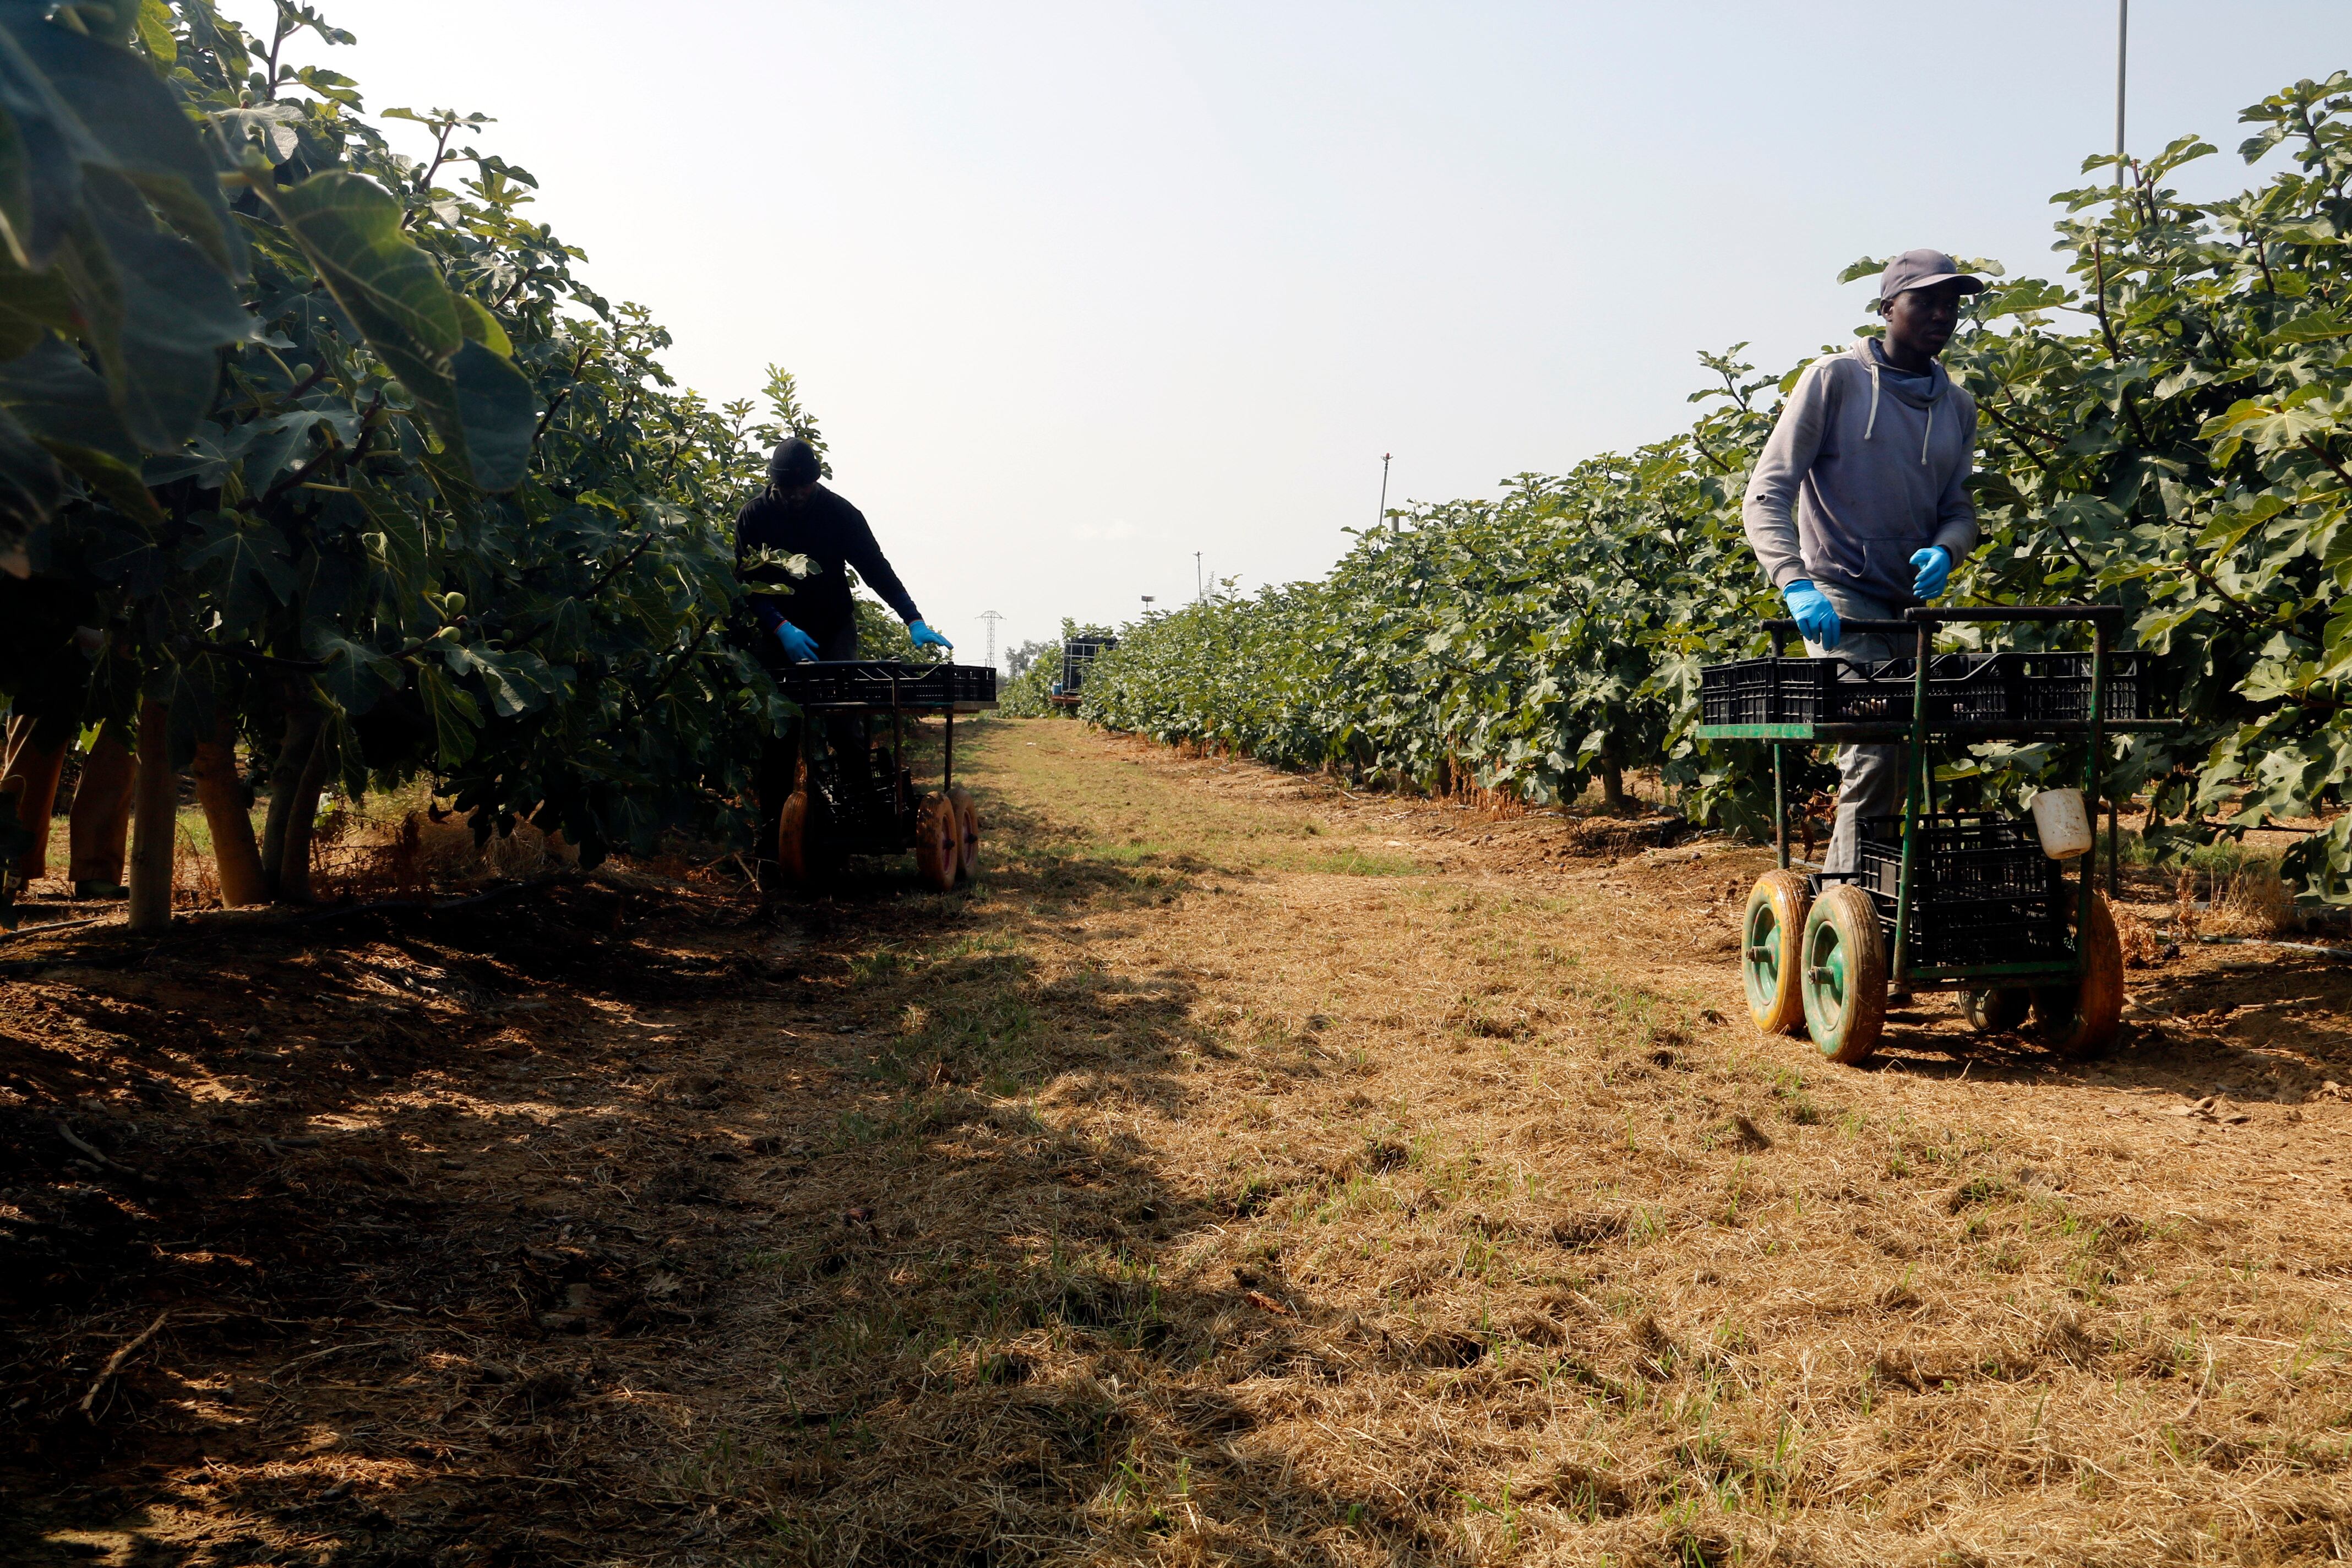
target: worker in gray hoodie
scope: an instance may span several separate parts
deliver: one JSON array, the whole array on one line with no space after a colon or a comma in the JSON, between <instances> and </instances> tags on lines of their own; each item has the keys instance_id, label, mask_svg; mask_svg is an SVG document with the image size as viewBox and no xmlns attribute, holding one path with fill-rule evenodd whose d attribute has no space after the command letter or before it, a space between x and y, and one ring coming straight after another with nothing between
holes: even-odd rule
<instances>
[{"instance_id":1,"label":"worker in gray hoodie","mask_svg":"<svg viewBox=\"0 0 2352 1568\"><path fill-rule=\"evenodd\" d=\"M1880 634L1841 636L1841 620L1886 620L1943 594L1952 566L1974 547L1979 533L1968 489L1978 426L1975 400L1949 378L1937 358L1956 329L1962 297L1985 287L1942 252L1915 248L1894 258L1883 271L1878 296L1885 333L1811 363L1801 374L1751 475L1742 505L1745 532L1766 574L1782 594L1811 655L1872 660L1908 656L1913 647ZM1849 745L1837 753L1842 787L1824 869L1848 873L1857 868L1860 820L1899 814L1905 792L1903 745Z\"/></svg>"}]
</instances>

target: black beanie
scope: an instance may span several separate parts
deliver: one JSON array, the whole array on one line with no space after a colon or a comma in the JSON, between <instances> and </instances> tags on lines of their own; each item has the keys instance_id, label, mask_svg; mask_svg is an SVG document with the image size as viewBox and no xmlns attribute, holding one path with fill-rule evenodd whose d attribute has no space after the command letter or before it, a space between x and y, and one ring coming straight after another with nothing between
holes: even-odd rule
<instances>
[{"instance_id":1,"label":"black beanie","mask_svg":"<svg viewBox=\"0 0 2352 1568\"><path fill-rule=\"evenodd\" d=\"M790 437L778 445L769 462L770 483L779 489L794 489L816 480L821 477L821 463L815 448L809 442L798 437Z\"/></svg>"}]
</instances>

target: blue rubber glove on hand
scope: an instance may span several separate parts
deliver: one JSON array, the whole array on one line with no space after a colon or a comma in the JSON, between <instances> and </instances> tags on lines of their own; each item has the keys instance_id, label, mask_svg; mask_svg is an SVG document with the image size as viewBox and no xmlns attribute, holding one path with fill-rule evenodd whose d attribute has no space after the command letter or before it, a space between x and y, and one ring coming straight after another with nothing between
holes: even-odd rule
<instances>
[{"instance_id":1,"label":"blue rubber glove on hand","mask_svg":"<svg viewBox=\"0 0 2352 1568\"><path fill-rule=\"evenodd\" d=\"M934 647L952 651L952 643L929 626L927 623L919 619L908 624L908 631L913 643L919 649Z\"/></svg>"},{"instance_id":2,"label":"blue rubber glove on hand","mask_svg":"<svg viewBox=\"0 0 2352 1568\"><path fill-rule=\"evenodd\" d=\"M1805 640L1827 649L1835 649L1841 638L1841 627L1837 612L1828 598L1809 579L1790 582L1783 589L1785 601Z\"/></svg>"},{"instance_id":3,"label":"blue rubber glove on hand","mask_svg":"<svg viewBox=\"0 0 2352 1568\"><path fill-rule=\"evenodd\" d=\"M809 634L787 620L776 627L775 634L789 658L795 662L814 661L818 656L818 646Z\"/></svg>"},{"instance_id":4,"label":"blue rubber glove on hand","mask_svg":"<svg viewBox=\"0 0 2352 1568\"><path fill-rule=\"evenodd\" d=\"M1952 564L1950 552L1942 546L1930 546L1915 552L1910 556L1910 563L1916 570L1914 589L1915 596L1923 601L1932 601L1945 592Z\"/></svg>"}]
</instances>

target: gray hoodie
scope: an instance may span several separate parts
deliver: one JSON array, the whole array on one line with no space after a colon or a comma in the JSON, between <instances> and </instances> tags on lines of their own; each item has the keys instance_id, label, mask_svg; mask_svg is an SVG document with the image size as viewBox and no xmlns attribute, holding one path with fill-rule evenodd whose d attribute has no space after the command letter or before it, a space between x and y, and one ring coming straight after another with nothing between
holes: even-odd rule
<instances>
[{"instance_id":1,"label":"gray hoodie","mask_svg":"<svg viewBox=\"0 0 2352 1568\"><path fill-rule=\"evenodd\" d=\"M1802 372L1751 475L1742 504L1745 533L1775 588L1804 577L1896 605L1914 605L1912 553L1931 544L1948 548L1956 565L1974 547L1979 533L1966 484L1971 471L1977 425L1976 401L1936 363L1926 379L1902 376L1885 364L1870 338L1847 352L1816 360Z\"/></svg>"}]
</instances>

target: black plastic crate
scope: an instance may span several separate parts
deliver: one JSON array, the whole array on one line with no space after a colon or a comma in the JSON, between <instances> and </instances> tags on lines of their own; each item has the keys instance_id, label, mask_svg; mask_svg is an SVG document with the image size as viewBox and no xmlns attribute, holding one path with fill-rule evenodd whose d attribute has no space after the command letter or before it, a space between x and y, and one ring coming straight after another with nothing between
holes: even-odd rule
<instances>
[{"instance_id":1,"label":"black plastic crate","mask_svg":"<svg viewBox=\"0 0 2352 1568\"><path fill-rule=\"evenodd\" d=\"M1913 717L1916 659L1857 660L1831 657L1752 658L1704 667L1701 671L1702 722L1710 725L1831 722L1903 722ZM1928 712L1931 722L1996 721L2011 716L2010 686L1994 655L1956 653L1930 656Z\"/></svg>"},{"instance_id":2,"label":"black plastic crate","mask_svg":"<svg viewBox=\"0 0 2352 1568\"><path fill-rule=\"evenodd\" d=\"M1814 665L1831 662L1762 657L1711 665L1701 668L1702 723L1710 725L1797 723L1812 721L1818 708L1818 690L1832 672Z\"/></svg>"},{"instance_id":3,"label":"black plastic crate","mask_svg":"<svg viewBox=\"0 0 2352 1568\"><path fill-rule=\"evenodd\" d=\"M1832 657L1746 658L1701 668L1702 722L1708 725L1838 722L1908 722L1914 714L1916 659L1855 660ZM2086 653L1951 653L1930 656L1927 716L1935 724L1981 722L2082 723L2088 719L2092 655ZM2140 655L2109 654L2105 720L2135 720L2143 716Z\"/></svg>"},{"instance_id":4,"label":"black plastic crate","mask_svg":"<svg viewBox=\"0 0 2352 1568\"><path fill-rule=\"evenodd\" d=\"M2011 653L2001 656L2010 667L2015 717L2034 721L2083 722L2089 719L2093 654L2083 652ZM2104 721L2130 721L2144 718L2141 660L2139 654L2110 652L2107 658Z\"/></svg>"},{"instance_id":5,"label":"black plastic crate","mask_svg":"<svg viewBox=\"0 0 2352 1568\"><path fill-rule=\"evenodd\" d=\"M1986 814L1948 814L1923 820L1911 901L1911 962L1922 966L2019 962L2066 956L2075 890L2066 876L2067 864L2047 858L2029 820ZM1900 889L1902 846L1900 818L1866 818L1861 825L1857 869L1851 879L1869 893L1891 938Z\"/></svg>"},{"instance_id":6,"label":"black plastic crate","mask_svg":"<svg viewBox=\"0 0 2352 1568\"><path fill-rule=\"evenodd\" d=\"M894 704L927 707L995 702L997 672L992 667L950 664L925 665L889 660L808 661L788 667L778 679L786 696L804 705L861 704L887 708Z\"/></svg>"},{"instance_id":7,"label":"black plastic crate","mask_svg":"<svg viewBox=\"0 0 2352 1568\"><path fill-rule=\"evenodd\" d=\"M1999 655L1972 653L1931 654L1928 664L1927 714L1930 722L1999 721L2011 717L2010 684ZM1838 661L1846 668L1830 689L1831 717L1844 721L1908 721L1915 710L1915 657L1876 661Z\"/></svg>"}]
</instances>

